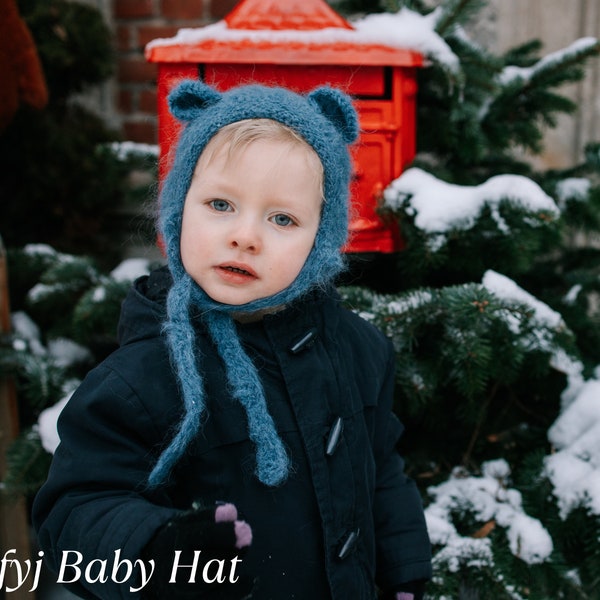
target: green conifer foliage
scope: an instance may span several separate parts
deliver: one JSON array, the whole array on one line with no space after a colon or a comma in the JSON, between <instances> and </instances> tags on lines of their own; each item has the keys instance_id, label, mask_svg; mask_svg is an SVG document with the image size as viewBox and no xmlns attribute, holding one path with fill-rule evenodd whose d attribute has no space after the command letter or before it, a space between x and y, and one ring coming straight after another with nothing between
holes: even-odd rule
<instances>
[{"instance_id":1,"label":"green conifer foliage","mask_svg":"<svg viewBox=\"0 0 600 600\"><path fill-rule=\"evenodd\" d=\"M398 220L407 247L396 258L375 263L369 285L342 288L345 302L388 334L397 350L397 411L406 428L401 448L410 472L423 491L434 550L434 577L428 588L427 598L462 600L600 599L600 509L595 489L600 461L589 445L582 449L576 444L595 435L581 417L571 443L556 434L556 424L575 408L587 386L597 385L600 360L600 193L600 145L588 144L583 162L567 169L538 172L524 159L522 151L540 153L545 131L578 107L562 92L566 85L582 79L585 65L600 51L598 40L577 40L561 51L544 56L541 42L534 39L499 56L473 42L468 33L469 21L486 2L463 0L379 2L379 11L405 7L436 18L436 30L460 60L455 72L440 63L419 71L417 158L404 175L385 192L385 211ZM511 193L503 196L490 193L495 175L526 176L543 202L537 206ZM425 204L438 204L438 215L451 215L452 202L479 195L481 202L468 216L434 224L423 219ZM414 181L428 183L421 197ZM588 403L598 396L599 386L588 393ZM430 174L427 181L415 167Z\"/></svg>"},{"instance_id":2,"label":"green conifer foliage","mask_svg":"<svg viewBox=\"0 0 600 600\"><path fill-rule=\"evenodd\" d=\"M121 304L131 285L131 280L102 272L94 260L88 257L64 254L44 244L34 244L9 252L10 286L13 292L13 333L0 341L0 376L12 377L16 382L20 404L21 434L11 447L7 456L8 470L3 483L5 491L10 494L34 494L45 479L51 457L50 451L44 447L37 421L43 410L56 406L70 396L87 371L117 347L116 333Z\"/></svg>"}]
</instances>

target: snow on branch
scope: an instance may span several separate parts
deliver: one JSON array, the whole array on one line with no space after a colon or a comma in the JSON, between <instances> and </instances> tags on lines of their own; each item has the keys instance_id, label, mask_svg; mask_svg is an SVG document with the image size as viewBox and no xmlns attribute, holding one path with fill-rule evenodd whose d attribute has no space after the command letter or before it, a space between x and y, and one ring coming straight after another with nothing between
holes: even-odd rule
<instances>
[{"instance_id":1,"label":"snow on branch","mask_svg":"<svg viewBox=\"0 0 600 600\"><path fill-rule=\"evenodd\" d=\"M418 168L410 168L389 185L384 192L385 207L393 211L397 211L402 208L408 214L414 215L416 227L428 233L445 233L455 229L469 229L474 225L483 207L488 205L500 230L508 233L506 224L499 213L499 203L507 200L532 213L543 213L553 218L558 217L559 211L553 199L544 192L541 187L530 179L519 175L498 175L477 186L462 186L445 182Z\"/></svg>"},{"instance_id":2,"label":"snow on branch","mask_svg":"<svg viewBox=\"0 0 600 600\"><path fill-rule=\"evenodd\" d=\"M566 517L570 512L580 506L585 507L594 514L600 516L600 381L592 378L583 385L574 401L565 409L548 431L548 438L557 451L547 457L545 461L545 474L552 483L562 519Z\"/></svg>"},{"instance_id":3,"label":"snow on branch","mask_svg":"<svg viewBox=\"0 0 600 600\"><path fill-rule=\"evenodd\" d=\"M493 557L489 549L489 542L484 534L475 532L472 536L460 536L453 524L454 516L470 514L482 527L487 525L490 530L498 526L505 530L510 549L513 554L529 564L538 564L548 560L553 550L552 538L539 521L527 515L524 511L520 492L507 486L507 482L510 475L510 466L502 459L482 464L482 477L467 475L458 468L447 481L427 490L434 500L425 511L430 538L433 544L445 546L446 552L442 554L437 554L434 560L438 562L442 558L448 563L448 553L455 552L456 568L466 559L478 558L492 567Z\"/></svg>"},{"instance_id":4,"label":"snow on branch","mask_svg":"<svg viewBox=\"0 0 600 600\"><path fill-rule=\"evenodd\" d=\"M595 37L587 37L577 40L565 48L547 55L530 67L521 67L510 65L504 68L499 77L499 81L501 85L506 86L520 80L524 86L535 78L564 65L570 64L574 59L578 59L587 54L600 51L600 43Z\"/></svg>"},{"instance_id":5,"label":"snow on branch","mask_svg":"<svg viewBox=\"0 0 600 600\"><path fill-rule=\"evenodd\" d=\"M567 405L578 392L583 382L583 366L581 362L568 355L565 350L553 342L553 333L567 332L568 328L560 314L516 284L513 280L492 270L487 270L483 277L482 285L495 296L506 301L519 303L529 307L533 311L535 320L540 324L533 333L533 338L527 341L531 346L551 354L550 366L568 376L568 385L563 395L563 406ZM507 322L510 328L518 334L519 328L519 323L508 315Z\"/></svg>"}]
</instances>

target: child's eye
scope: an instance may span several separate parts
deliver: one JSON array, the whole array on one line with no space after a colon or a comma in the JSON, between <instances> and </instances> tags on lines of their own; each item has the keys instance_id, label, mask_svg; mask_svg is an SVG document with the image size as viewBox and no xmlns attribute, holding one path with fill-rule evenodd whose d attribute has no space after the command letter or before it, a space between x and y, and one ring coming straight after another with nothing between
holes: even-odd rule
<instances>
[{"instance_id":1,"label":"child's eye","mask_svg":"<svg viewBox=\"0 0 600 600\"><path fill-rule=\"evenodd\" d=\"M279 226L286 227L294 224L294 222L292 218L287 215L283 214L277 214L272 217L272 221L277 225Z\"/></svg>"},{"instance_id":2,"label":"child's eye","mask_svg":"<svg viewBox=\"0 0 600 600\"><path fill-rule=\"evenodd\" d=\"M215 210L221 212L225 212L231 210L231 205L227 201L220 199L214 199L209 202L209 205Z\"/></svg>"}]
</instances>

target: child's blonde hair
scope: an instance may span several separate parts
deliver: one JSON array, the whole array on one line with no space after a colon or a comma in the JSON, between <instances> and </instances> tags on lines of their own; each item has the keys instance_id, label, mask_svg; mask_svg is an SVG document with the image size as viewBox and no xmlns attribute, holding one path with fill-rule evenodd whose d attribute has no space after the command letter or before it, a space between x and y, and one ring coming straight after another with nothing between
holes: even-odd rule
<instances>
[{"instance_id":1,"label":"child's blonde hair","mask_svg":"<svg viewBox=\"0 0 600 600\"><path fill-rule=\"evenodd\" d=\"M234 159L241 152L254 142L264 140L286 143L291 147L298 147L305 150L307 159L315 174L322 199L324 195L324 170L322 162L313 148L294 130L279 122L271 119L257 118L259 119L246 119L229 124L220 129L209 142L201 155L208 165L213 158L221 149L226 149L228 159Z\"/></svg>"}]
</instances>

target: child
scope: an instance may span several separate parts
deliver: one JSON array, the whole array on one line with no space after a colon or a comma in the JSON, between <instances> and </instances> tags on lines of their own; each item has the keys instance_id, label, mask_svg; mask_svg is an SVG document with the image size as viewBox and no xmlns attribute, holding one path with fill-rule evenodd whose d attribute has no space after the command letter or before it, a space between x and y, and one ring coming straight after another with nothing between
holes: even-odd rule
<instances>
[{"instance_id":1,"label":"child","mask_svg":"<svg viewBox=\"0 0 600 600\"><path fill-rule=\"evenodd\" d=\"M425 580L431 576L430 550L420 498L414 483L407 479L395 448L402 428L391 412L395 363L392 345L372 326L341 307L331 282L342 268L341 249L347 237L348 190L351 168L348 147L358 135L357 118L348 96L326 86L302 96L281 88L246 86L220 93L199 81L184 81L169 96L171 112L186 124L160 198L160 225L169 265L138 281L124 304L119 329L121 347L87 377L60 416L60 441L47 482L34 501L34 522L47 561L60 577L86 598L171 598L285 600L373 600L378 596L398 600L421 599Z\"/></svg>"}]
</instances>

